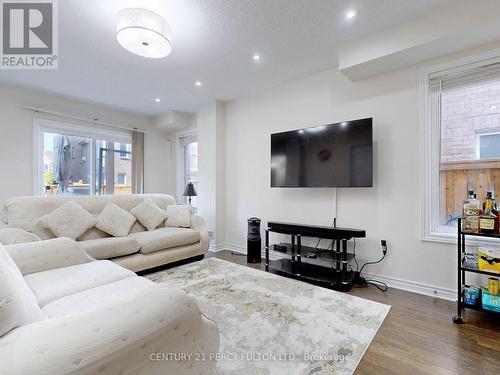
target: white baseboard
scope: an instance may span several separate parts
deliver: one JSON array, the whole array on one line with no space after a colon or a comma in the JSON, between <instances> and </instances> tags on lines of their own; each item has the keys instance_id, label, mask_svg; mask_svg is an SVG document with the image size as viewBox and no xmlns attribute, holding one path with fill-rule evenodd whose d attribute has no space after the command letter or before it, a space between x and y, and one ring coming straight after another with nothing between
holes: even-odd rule
<instances>
[{"instance_id":1,"label":"white baseboard","mask_svg":"<svg viewBox=\"0 0 500 375\"><path fill-rule=\"evenodd\" d=\"M228 243L224 244L214 245L210 244L209 249L209 251L214 252L218 252L220 251L227 250L244 254L246 254L246 247L232 244L226 244Z\"/></svg>"},{"instance_id":2,"label":"white baseboard","mask_svg":"<svg viewBox=\"0 0 500 375\"><path fill-rule=\"evenodd\" d=\"M439 298L452 301L456 301L456 290L444 288L432 285L394 277L377 274L369 274L363 273L363 277L370 279L374 279L386 283L389 287L415 293ZM246 247L244 246L226 243L214 246L212 251L212 245L210 245L209 251L216 252L226 250L246 254ZM265 255L263 252L263 259Z\"/></svg>"},{"instance_id":3,"label":"white baseboard","mask_svg":"<svg viewBox=\"0 0 500 375\"><path fill-rule=\"evenodd\" d=\"M231 251L240 253L245 254L247 253L247 250L245 246L243 246L232 244L225 244L226 249Z\"/></svg>"},{"instance_id":4,"label":"white baseboard","mask_svg":"<svg viewBox=\"0 0 500 375\"><path fill-rule=\"evenodd\" d=\"M209 251L213 252L217 252L221 251L226 250L226 245L224 244L216 244L210 243L209 247Z\"/></svg>"},{"instance_id":5,"label":"white baseboard","mask_svg":"<svg viewBox=\"0 0 500 375\"><path fill-rule=\"evenodd\" d=\"M386 283L389 287L393 288L407 291L415 293L439 298L452 301L456 301L457 298L457 294L455 290L440 287L404 279L392 277L376 274L367 274L363 273L363 277L370 279L374 279Z\"/></svg>"}]
</instances>

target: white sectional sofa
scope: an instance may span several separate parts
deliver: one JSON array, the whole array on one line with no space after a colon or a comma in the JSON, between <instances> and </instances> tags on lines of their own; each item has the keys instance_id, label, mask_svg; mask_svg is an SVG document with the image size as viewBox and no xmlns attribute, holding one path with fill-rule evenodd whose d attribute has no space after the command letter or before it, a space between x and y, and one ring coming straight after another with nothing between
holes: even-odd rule
<instances>
[{"instance_id":1,"label":"white sectional sofa","mask_svg":"<svg viewBox=\"0 0 500 375\"><path fill-rule=\"evenodd\" d=\"M149 231L138 221L134 223L127 236L114 237L94 227L90 229L76 239L89 255L99 260L110 259L120 265L136 272L156 267L183 259L196 257L201 258L208 251L209 239L203 218L197 215L191 215L189 227L172 227L161 225L157 228ZM108 203L113 203L128 212L150 197L158 207L164 210L170 205L176 205L175 199L171 195L163 194L143 194L141 195L103 196L65 196L43 197L18 197L7 200L3 205L0 222L0 243L9 244L48 239L57 237L53 233L42 226L40 222L41 217L49 214L67 202L71 201L76 203L97 219Z\"/></svg>"},{"instance_id":2,"label":"white sectional sofa","mask_svg":"<svg viewBox=\"0 0 500 375\"><path fill-rule=\"evenodd\" d=\"M96 260L87 255L77 242L63 238L0 247L0 278L4 283L0 288L0 311L4 314L0 323L0 335L7 330L0 338L0 374L32 375L97 374L176 374L212 374L216 365L212 354L217 352L219 347L219 337L216 325L200 312L195 300L181 290L163 287L137 275L109 260ZM24 314L15 311L14 304L19 309L26 309L29 303L19 300L19 293L9 293L8 268L9 262L18 266L16 283L26 283L36 299L37 318L27 324L15 324Z\"/></svg>"}]
</instances>

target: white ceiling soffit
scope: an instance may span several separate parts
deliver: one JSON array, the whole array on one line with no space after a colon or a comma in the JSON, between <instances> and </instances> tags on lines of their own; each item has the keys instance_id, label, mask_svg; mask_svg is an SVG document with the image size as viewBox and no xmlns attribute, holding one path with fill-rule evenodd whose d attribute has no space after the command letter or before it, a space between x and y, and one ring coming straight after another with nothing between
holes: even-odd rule
<instances>
[{"instance_id":1,"label":"white ceiling soffit","mask_svg":"<svg viewBox=\"0 0 500 375\"><path fill-rule=\"evenodd\" d=\"M442 6L427 14L412 21L403 23L344 45L339 48L338 66L340 71L352 81L356 81L440 57L474 47L493 42L500 39L500 0L457 0L450 6Z\"/></svg>"},{"instance_id":2,"label":"white ceiling soffit","mask_svg":"<svg viewBox=\"0 0 500 375\"><path fill-rule=\"evenodd\" d=\"M151 120L152 127L158 130L163 131L176 131L188 129L192 126L193 118L194 115L190 113L177 111L169 111L164 114L153 116Z\"/></svg>"}]
</instances>

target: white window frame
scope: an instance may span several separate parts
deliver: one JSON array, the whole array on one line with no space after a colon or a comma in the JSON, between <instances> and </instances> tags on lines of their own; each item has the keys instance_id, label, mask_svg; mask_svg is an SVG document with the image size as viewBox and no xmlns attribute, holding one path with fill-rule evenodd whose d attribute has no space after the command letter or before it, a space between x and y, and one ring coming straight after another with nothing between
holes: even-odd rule
<instances>
[{"instance_id":1,"label":"white window frame","mask_svg":"<svg viewBox=\"0 0 500 375\"><path fill-rule=\"evenodd\" d=\"M432 121L433 114L431 109L430 82L431 77L437 74L457 73L487 64L500 61L500 48L430 66L420 70L420 109L419 113L420 135L420 152L421 158L420 162L421 186L421 237L423 241L447 243L457 243L457 231L455 227L440 225L439 217L441 200L440 195L440 135L439 121ZM472 237L466 242L472 245L485 246L498 245L498 241L494 239Z\"/></svg>"},{"instance_id":2,"label":"white window frame","mask_svg":"<svg viewBox=\"0 0 500 375\"><path fill-rule=\"evenodd\" d=\"M116 131L100 128L93 126L78 125L70 122L53 120L44 118L34 117L33 120L33 195L40 196L44 194L43 185L43 148L44 144L43 134L47 132L72 135L79 136L91 139L91 173L92 179L91 194L95 196L95 187L96 183L95 179L96 171L96 139L124 143L131 143L131 134L127 131Z\"/></svg>"},{"instance_id":3,"label":"white window frame","mask_svg":"<svg viewBox=\"0 0 500 375\"><path fill-rule=\"evenodd\" d=\"M184 202L185 198L183 194L186 187L184 183L185 173L184 147L181 143L181 138L192 137L198 138L198 133L196 129L185 131L176 134L176 163L177 195L177 202ZM193 210L196 211L196 207L193 207Z\"/></svg>"}]
</instances>

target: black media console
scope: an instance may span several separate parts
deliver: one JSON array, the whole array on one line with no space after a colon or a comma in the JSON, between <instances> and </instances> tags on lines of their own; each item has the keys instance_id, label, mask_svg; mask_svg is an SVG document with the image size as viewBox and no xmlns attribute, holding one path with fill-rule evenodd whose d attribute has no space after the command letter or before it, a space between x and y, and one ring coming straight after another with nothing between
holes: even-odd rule
<instances>
[{"instance_id":1,"label":"black media console","mask_svg":"<svg viewBox=\"0 0 500 375\"><path fill-rule=\"evenodd\" d=\"M348 290L352 287L356 273L349 268L349 264L354 258L354 254L347 252L347 241L353 238L364 238L366 234L365 230L346 228L308 225L278 222L269 222L265 233L266 271L272 270L307 281L318 283L325 283L338 290ZM330 245L326 248L302 246L302 237L311 237L321 239L331 240ZM282 243L270 246L269 237L270 232L291 235L291 243ZM269 258L271 251L273 260Z\"/></svg>"}]
</instances>

